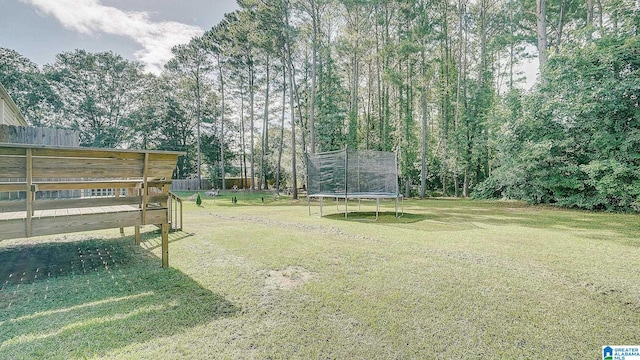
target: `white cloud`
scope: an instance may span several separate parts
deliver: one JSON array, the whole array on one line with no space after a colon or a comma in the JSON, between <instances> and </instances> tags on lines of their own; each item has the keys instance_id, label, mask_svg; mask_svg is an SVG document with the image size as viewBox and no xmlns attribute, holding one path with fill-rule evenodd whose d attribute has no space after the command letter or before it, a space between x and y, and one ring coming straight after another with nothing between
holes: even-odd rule
<instances>
[{"instance_id":1,"label":"white cloud","mask_svg":"<svg viewBox=\"0 0 640 360\"><path fill-rule=\"evenodd\" d=\"M171 48L175 45L188 42L192 37L201 35L203 31L199 27L171 21L153 22L146 12L123 11L116 8L102 5L99 0L21 0L32 5L45 15L53 16L66 28L83 34L92 35L103 33L127 37L141 45L142 49L134 54L137 60L144 64L148 72L157 73L161 72L165 63L172 57Z\"/></svg>"}]
</instances>

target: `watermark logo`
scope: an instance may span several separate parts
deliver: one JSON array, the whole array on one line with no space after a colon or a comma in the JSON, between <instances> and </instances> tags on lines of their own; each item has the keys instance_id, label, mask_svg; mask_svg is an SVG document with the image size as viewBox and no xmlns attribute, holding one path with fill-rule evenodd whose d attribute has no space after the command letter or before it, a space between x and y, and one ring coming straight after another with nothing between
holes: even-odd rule
<instances>
[{"instance_id":1,"label":"watermark logo","mask_svg":"<svg viewBox=\"0 0 640 360\"><path fill-rule=\"evenodd\" d=\"M616 345L614 346L608 345L602 347L602 360L640 360L640 346L636 346Z\"/></svg>"}]
</instances>

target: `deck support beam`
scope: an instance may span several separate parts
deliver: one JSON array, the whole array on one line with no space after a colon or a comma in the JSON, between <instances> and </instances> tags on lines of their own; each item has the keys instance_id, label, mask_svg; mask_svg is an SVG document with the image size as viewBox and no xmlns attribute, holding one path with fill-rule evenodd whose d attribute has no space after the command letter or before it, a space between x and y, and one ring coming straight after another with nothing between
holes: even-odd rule
<instances>
[{"instance_id":1,"label":"deck support beam","mask_svg":"<svg viewBox=\"0 0 640 360\"><path fill-rule=\"evenodd\" d=\"M169 265L169 254L168 250L169 246L168 238L169 230L169 224L164 222L161 226L162 232L162 267L168 267Z\"/></svg>"}]
</instances>

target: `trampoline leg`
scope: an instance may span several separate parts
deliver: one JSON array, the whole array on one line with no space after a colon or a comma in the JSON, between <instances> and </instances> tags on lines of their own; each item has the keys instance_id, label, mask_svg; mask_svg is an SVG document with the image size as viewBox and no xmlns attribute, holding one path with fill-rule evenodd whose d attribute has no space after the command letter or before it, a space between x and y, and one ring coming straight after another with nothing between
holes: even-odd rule
<instances>
[{"instance_id":1,"label":"trampoline leg","mask_svg":"<svg viewBox=\"0 0 640 360\"><path fill-rule=\"evenodd\" d=\"M320 197L320 216L322 219L323 214L322 216L323 212L323 197Z\"/></svg>"},{"instance_id":2,"label":"trampoline leg","mask_svg":"<svg viewBox=\"0 0 640 360\"><path fill-rule=\"evenodd\" d=\"M378 197L376 200L377 205L376 203L376 220L378 220L379 214L379 206L380 200Z\"/></svg>"},{"instance_id":3,"label":"trampoline leg","mask_svg":"<svg viewBox=\"0 0 640 360\"><path fill-rule=\"evenodd\" d=\"M348 199L345 195L345 219L347 218L348 204Z\"/></svg>"},{"instance_id":4,"label":"trampoline leg","mask_svg":"<svg viewBox=\"0 0 640 360\"><path fill-rule=\"evenodd\" d=\"M398 217L398 198L396 195L395 202L395 215L397 219Z\"/></svg>"},{"instance_id":5,"label":"trampoline leg","mask_svg":"<svg viewBox=\"0 0 640 360\"><path fill-rule=\"evenodd\" d=\"M398 209L398 199L396 196L395 205L396 218L402 217L404 213L404 197L401 197L400 199L401 207L401 211L399 216Z\"/></svg>"}]
</instances>

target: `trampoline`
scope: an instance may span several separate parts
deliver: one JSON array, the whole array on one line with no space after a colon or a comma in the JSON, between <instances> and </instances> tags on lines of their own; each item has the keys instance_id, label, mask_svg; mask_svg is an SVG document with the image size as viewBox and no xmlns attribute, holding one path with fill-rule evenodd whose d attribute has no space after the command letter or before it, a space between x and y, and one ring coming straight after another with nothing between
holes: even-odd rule
<instances>
[{"instance_id":1,"label":"trampoline","mask_svg":"<svg viewBox=\"0 0 640 360\"><path fill-rule=\"evenodd\" d=\"M397 218L402 215L403 196L398 192L397 160L396 153L370 150L355 150L345 149L343 150L311 154L306 154L307 160L307 195L309 214L311 216L311 198L317 198L320 202L320 216L322 216L324 198L334 198L339 212L341 203L344 199L344 216L348 217L348 201L352 199L357 201L360 208L360 200L376 200L376 219L379 217L380 199L393 199L395 203L395 213Z\"/></svg>"}]
</instances>

